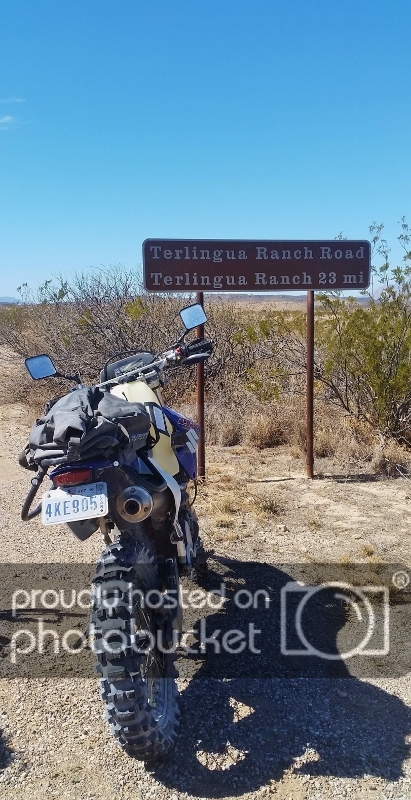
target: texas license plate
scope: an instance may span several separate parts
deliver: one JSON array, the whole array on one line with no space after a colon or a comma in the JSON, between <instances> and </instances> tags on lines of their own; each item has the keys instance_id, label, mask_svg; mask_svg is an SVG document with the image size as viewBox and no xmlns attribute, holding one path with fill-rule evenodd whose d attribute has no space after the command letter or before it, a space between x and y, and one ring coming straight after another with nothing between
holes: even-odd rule
<instances>
[{"instance_id":1,"label":"texas license plate","mask_svg":"<svg viewBox=\"0 0 411 800\"><path fill-rule=\"evenodd\" d=\"M59 487L44 493L42 499L42 521L44 525L58 524L103 516L108 513L107 483L103 482L95 483L63 488Z\"/></svg>"}]
</instances>

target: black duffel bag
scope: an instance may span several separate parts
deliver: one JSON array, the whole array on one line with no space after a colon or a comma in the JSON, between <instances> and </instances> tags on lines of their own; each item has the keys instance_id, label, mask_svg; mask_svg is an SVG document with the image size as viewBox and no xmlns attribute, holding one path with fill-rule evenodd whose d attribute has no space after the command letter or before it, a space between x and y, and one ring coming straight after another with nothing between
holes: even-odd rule
<instances>
[{"instance_id":1,"label":"black duffel bag","mask_svg":"<svg viewBox=\"0 0 411 800\"><path fill-rule=\"evenodd\" d=\"M28 466L41 463L43 459L57 458L62 459L61 463L69 463L83 459L99 456L109 457L132 446L135 450L143 448L146 444L150 426L150 417L143 405L139 403L129 403L95 387L78 387L47 407L47 412L33 424L26 449Z\"/></svg>"}]
</instances>

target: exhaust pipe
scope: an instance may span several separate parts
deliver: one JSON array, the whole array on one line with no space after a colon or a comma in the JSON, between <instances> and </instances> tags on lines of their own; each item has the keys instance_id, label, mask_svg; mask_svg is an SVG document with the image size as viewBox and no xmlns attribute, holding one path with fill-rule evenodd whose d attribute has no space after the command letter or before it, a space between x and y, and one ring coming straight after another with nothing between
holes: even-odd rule
<instances>
[{"instance_id":1,"label":"exhaust pipe","mask_svg":"<svg viewBox=\"0 0 411 800\"><path fill-rule=\"evenodd\" d=\"M138 523L146 519L152 513L153 507L153 499L150 493L144 488L137 486L132 486L125 489L118 497L116 503L117 511L121 518L131 523Z\"/></svg>"}]
</instances>

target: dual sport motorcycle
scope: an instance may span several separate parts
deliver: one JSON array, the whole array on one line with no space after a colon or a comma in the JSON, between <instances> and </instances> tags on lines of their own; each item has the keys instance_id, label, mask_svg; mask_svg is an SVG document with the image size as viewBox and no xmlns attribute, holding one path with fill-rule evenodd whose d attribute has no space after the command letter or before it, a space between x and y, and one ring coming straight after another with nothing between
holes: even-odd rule
<instances>
[{"instance_id":1,"label":"dual sport motorcycle","mask_svg":"<svg viewBox=\"0 0 411 800\"><path fill-rule=\"evenodd\" d=\"M100 529L106 546L97 563L92 589L91 632L107 719L118 742L131 755L146 762L165 755L175 743L179 720L178 695L176 684L175 651L182 633L182 607L179 580L182 574L198 581L204 576L207 565L190 488L196 493L197 464L196 446L200 430L196 423L164 405L161 391L167 368L198 363L210 357L213 343L201 337L187 344L186 334L208 320L201 305L196 303L179 311L185 330L179 340L159 356L138 350L117 353L108 360L100 374L100 383L93 387L83 387L78 375L61 375L46 354L27 358L25 364L32 378L65 377L78 385L62 398L48 402L44 415L33 425L28 444L19 459L21 466L37 471L22 509L22 520L29 520L41 513L44 526L65 523L82 542ZM30 508L46 474L52 483L35 509Z\"/></svg>"}]
</instances>

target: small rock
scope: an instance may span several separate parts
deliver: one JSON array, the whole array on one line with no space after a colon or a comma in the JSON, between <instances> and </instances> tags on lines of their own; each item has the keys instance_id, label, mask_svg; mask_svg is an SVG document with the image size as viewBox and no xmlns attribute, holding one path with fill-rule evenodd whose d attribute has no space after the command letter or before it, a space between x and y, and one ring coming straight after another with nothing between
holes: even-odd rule
<instances>
[{"instance_id":1,"label":"small rock","mask_svg":"<svg viewBox=\"0 0 411 800\"><path fill-rule=\"evenodd\" d=\"M285 524L279 524L276 526L276 530L281 533L288 532L289 529L288 528Z\"/></svg>"},{"instance_id":2,"label":"small rock","mask_svg":"<svg viewBox=\"0 0 411 800\"><path fill-rule=\"evenodd\" d=\"M338 696L342 698L346 698L348 697L348 693L342 690L338 689L337 688L336 692Z\"/></svg>"}]
</instances>

